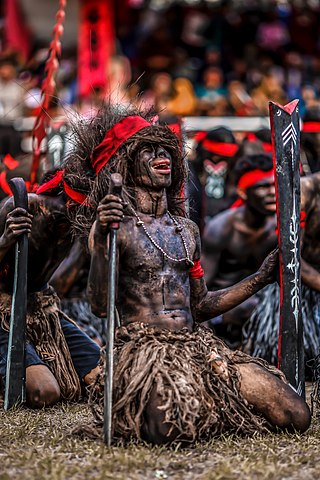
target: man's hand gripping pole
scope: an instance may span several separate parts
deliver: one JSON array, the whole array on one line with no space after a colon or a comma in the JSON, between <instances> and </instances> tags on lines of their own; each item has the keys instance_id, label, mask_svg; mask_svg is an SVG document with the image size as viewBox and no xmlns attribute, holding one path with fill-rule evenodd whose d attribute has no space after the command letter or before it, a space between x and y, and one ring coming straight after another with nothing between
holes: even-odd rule
<instances>
[{"instance_id":1,"label":"man's hand gripping pole","mask_svg":"<svg viewBox=\"0 0 320 480\"><path fill-rule=\"evenodd\" d=\"M115 222L110 225L109 257L108 280L108 305L107 316L106 361L104 395L104 442L107 446L111 446L112 436L112 404L113 382L113 353L114 341L115 319L116 280L117 276L117 231L119 227L119 224ZM115 173L111 175L110 182L109 193L114 195L121 196L122 188L122 175Z\"/></svg>"},{"instance_id":2,"label":"man's hand gripping pole","mask_svg":"<svg viewBox=\"0 0 320 480\"><path fill-rule=\"evenodd\" d=\"M27 273L28 251L28 238L26 233L20 236L16 244L15 255L15 261L14 280L10 323L6 375L4 407L6 411L15 405L25 402L26 396L26 389L25 380L26 376L25 357L26 316L27 314ZM9 185L13 194L15 206L28 210L28 197L25 183L22 178L15 178L9 181Z\"/></svg>"}]
</instances>

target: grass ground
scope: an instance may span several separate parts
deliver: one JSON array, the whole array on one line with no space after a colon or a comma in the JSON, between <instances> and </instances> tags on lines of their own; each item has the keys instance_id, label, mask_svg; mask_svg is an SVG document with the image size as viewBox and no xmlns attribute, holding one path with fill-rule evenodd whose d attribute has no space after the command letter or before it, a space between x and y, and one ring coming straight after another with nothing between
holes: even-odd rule
<instances>
[{"instance_id":1,"label":"grass ground","mask_svg":"<svg viewBox=\"0 0 320 480\"><path fill-rule=\"evenodd\" d=\"M272 434L250 438L225 437L216 439L209 443L195 445L186 449L171 449L131 444L126 447L114 447L109 451L103 443L83 440L71 434L72 429L77 425L87 423L92 418L86 404L76 405L60 405L50 409L38 411L19 409L7 412L0 408L0 480L18 479L29 480L81 480L100 480L104 479L127 480L171 479L176 480L252 480L259 479L307 480L320 478L320 420L315 419L309 431L305 435Z\"/></svg>"}]
</instances>

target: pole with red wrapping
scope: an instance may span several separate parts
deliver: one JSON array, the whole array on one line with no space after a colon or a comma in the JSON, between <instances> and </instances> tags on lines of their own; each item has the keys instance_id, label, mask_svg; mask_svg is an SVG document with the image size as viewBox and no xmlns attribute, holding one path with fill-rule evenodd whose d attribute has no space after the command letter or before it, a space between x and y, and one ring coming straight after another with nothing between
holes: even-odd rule
<instances>
[{"instance_id":1,"label":"pole with red wrapping","mask_svg":"<svg viewBox=\"0 0 320 480\"><path fill-rule=\"evenodd\" d=\"M30 180L31 188L35 184L41 153L40 148L42 140L46 137L46 127L47 129L49 119L48 110L50 102L54 94L56 85L54 76L59 66L59 62L58 60L61 54L61 44L60 39L64 31L63 24L65 17L66 0L59 0L59 8L56 17L57 21L53 29L53 38L50 44L48 57L45 68L45 77L42 84L41 108L35 122L32 133L33 145L33 160L31 169Z\"/></svg>"},{"instance_id":2,"label":"pole with red wrapping","mask_svg":"<svg viewBox=\"0 0 320 480\"><path fill-rule=\"evenodd\" d=\"M280 319L278 353L279 367L285 374L290 384L301 396L305 396L303 329L301 310L300 237L300 123L298 100L295 100L284 106L279 105L273 102L269 103L276 191L279 252L280 266Z\"/></svg>"}]
</instances>

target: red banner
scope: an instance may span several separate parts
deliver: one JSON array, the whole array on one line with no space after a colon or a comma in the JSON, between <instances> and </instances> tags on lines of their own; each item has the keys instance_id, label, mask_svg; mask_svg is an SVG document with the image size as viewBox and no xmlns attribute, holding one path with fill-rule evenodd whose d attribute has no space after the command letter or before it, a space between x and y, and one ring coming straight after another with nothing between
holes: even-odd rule
<instances>
[{"instance_id":1,"label":"red banner","mask_svg":"<svg viewBox=\"0 0 320 480\"><path fill-rule=\"evenodd\" d=\"M113 0L81 0L80 5L80 19L78 49L78 68L79 96L83 98L89 96L93 89L97 88L105 90L107 86L107 71L109 58L114 52L115 41L114 26L114 17Z\"/></svg>"},{"instance_id":2,"label":"red banner","mask_svg":"<svg viewBox=\"0 0 320 480\"><path fill-rule=\"evenodd\" d=\"M4 8L5 8L5 35L6 47L11 50L15 51L20 52L25 62L27 60L30 52L30 33L27 27L22 14L19 2L16 0L6 0Z\"/></svg>"}]
</instances>

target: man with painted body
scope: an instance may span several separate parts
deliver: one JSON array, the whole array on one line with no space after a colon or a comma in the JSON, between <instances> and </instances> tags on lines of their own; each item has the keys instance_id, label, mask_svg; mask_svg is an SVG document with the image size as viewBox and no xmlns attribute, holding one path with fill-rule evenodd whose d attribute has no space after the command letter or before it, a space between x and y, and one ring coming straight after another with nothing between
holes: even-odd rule
<instances>
[{"instance_id":1,"label":"man with painted body","mask_svg":"<svg viewBox=\"0 0 320 480\"><path fill-rule=\"evenodd\" d=\"M250 275L257 270L268 253L277 246L276 223L276 207L275 190L272 159L269 155L263 153L241 157L235 167L235 174L237 178L237 191L240 198L233 207L219 214L208 223L203 236L203 243L202 264L204 268L206 281L209 289L215 290L228 287ZM243 325L250 316L257 303L257 297L253 296L235 308L221 316L213 318L208 322L209 326L214 328L217 334L225 339L230 345L240 345Z\"/></svg>"},{"instance_id":2,"label":"man with painted body","mask_svg":"<svg viewBox=\"0 0 320 480\"><path fill-rule=\"evenodd\" d=\"M190 217L199 227L201 232L208 221L218 213L226 209L233 203L234 193L231 177L232 170L239 147L234 136L230 130L224 127L219 127L206 132L199 132L195 137L196 146L193 153L194 157L190 162L190 169L188 186L190 213Z\"/></svg>"},{"instance_id":3,"label":"man with painted body","mask_svg":"<svg viewBox=\"0 0 320 480\"><path fill-rule=\"evenodd\" d=\"M257 418L266 420L270 427L295 428L303 432L310 424L310 415L307 405L268 365L239 352L233 353L207 329L197 326L216 315L222 314L248 298L266 284L273 281L277 255L273 252L256 272L236 285L212 292L207 290L200 264L200 238L197 226L183 214L181 200L174 194L181 191L181 170L182 160L178 145L167 128L152 125L136 115L123 119L106 133L105 138L97 148L98 156L93 163L99 164L100 179L113 171L124 172L123 199L111 194L100 196L96 219L91 229L89 240L91 265L88 282L88 294L94 313L105 318L107 312L108 244L108 229L113 222L120 222L117 239L118 255L118 286L117 307L122 325L116 332L113 417L115 434L127 438L142 438L157 444L182 439L194 440L208 437L225 430L247 432L259 430ZM110 155L110 137L115 138L113 151ZM128 133L132 126L134 133Z\"/></svg>"},{"instance_id":4,"label":"man with painted body","mask_svg":"<svg viewBox=\"0 0 320 480\"><path fill-rule=\"evenodd\" d=\"M27 404L32 407L39 408L52 405L61 399L77 400L81 392L81 385L90 383L99 369L98 365L100 354L100 348L71 322L61 317L58 298L53 290L48 284L50 277L70 250L72 243L71 226L66 202L71 200L61 189L58 195L46 195L28 194L28 212L20 208L15 208L13 198L9 198L4 202L0 211L0 375L5 377L8 343L8 335L14 271L14 259L15 243L20 235L27 233L29 238L28 271L28 306L26 360L26 382Z\"/></svg>"}]
</instances>

